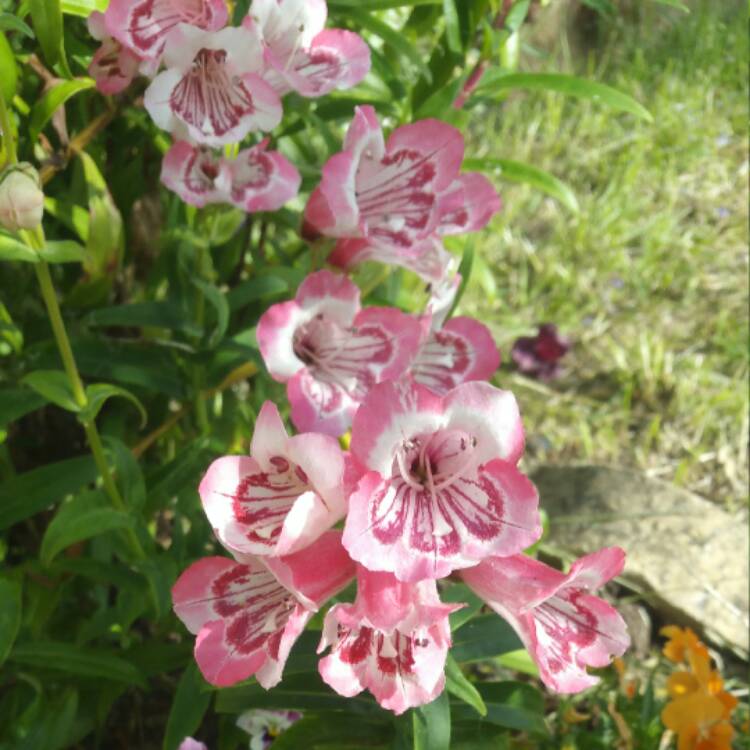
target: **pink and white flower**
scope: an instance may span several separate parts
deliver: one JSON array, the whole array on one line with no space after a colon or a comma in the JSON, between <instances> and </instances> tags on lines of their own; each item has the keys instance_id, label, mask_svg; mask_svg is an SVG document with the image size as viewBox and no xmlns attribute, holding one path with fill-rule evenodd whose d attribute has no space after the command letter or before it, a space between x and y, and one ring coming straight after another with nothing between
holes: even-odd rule
<instances>
[{"instance_id":1,"label":"pink and white flower","mask_svg":"<svg viewBox=\"0 0 750 750\"><path fill-rule=\"evenodd\" d=\"M292 409L292 422L302 431L312 430L334 435L343 434L349 427L354 414L365 395L376 383L402 375L408 367L418 347L422 329L415 319L395 309L372 307L361 310L359 288L346 277L323 270L309 275L301 284L294 300L271 306L262 316L257 326L257 337L261 353L271 376L278 381L287 383L287 393Z\"/></svg>"},{"instance_id":2,"label":"pink and white flower","mask_svg":"<svg viewBox=\"0 0 750 750\"><path fill-rule=\"evenodd\" d=\"M477 320L464 316L452 318L441 327L431 330L410 368L410 372L415 381L442 395L464 382L489 379L500 365L500 354L488 328Z\"/></svg>"},{"instance_id":3,"label":"pink and white flower","mask_svg":"<svg viewBox=\"0 0 750 750\"><path fill-rule=\"evenodd\" d=\"M228 202L231 189L231 172L228 160L217 156L209 149L205 147L195 146L184 140L174 142L162 161L161 182L187 203L202 208L208 204Z\"/></svg>"},{"instance_id":4,"label":"pink and white flower","mask_svg":"<svg viewBox=\"0 0 750 750\"><path fill-rule=\"evenodd\" d=\"M161 181L189 204L201 207L211 203L230 203L248 212L269 211L277 210L297 194L301 180L299 172L281 153L267 150L266 139L257 145L239 152L238 156L232 160L217 156L209 149L181 141L175 142L165 156L162 164Z\"/></svg>"},{"instance_id":5,"label":"pink and white flower","mask_svg":"<svg viewBox=\"0 0 750 750\"><path fill-rule=\"evenodd\" d=\"M261 42L254 32L246 28L226 28L216 32L209 32L181 23L168 35L163 58L166 69L155 78L145 93L144 104L155 123L166 130L185 134L195 142L212 146L219 146L240 141L251 131L270 131L281 121L282 109L278 95L262 77L264 66Z\"/></svg>"},{"instance_id":6,"label":"pink and white flower","mask_svg":"<svg viewBox=\"0 0 750 750\"><path fill-rule=\"evenodd\" d=\"M268 400L260 410L251 443L251 456L226 456L213 461L200 485L199 491L205 512L220 542L233 553L267 556L288 555L309 545L346 514L346 499L343 492L344 456L337 441L328 435L310 433L289 437L275 405Z\"/></svg>"},{"instance_id":7,"label":"pink and white flower","mask_svg":"<svg viewBox=\"0 0 750 750\"><path fill-rule=\"evenodd\" d=\"M515 467L523 452L523 431L516 401L511 393L480 382L464 383L441 397L416 382L385 382L371 389L354 418L351 445L352 458L364 472L355 492L350 496L343 541L352 558L371 570L388 570L401 580L411 582L429 578L442 578L455 569L469 567L491 555L514 555L540 538L541 527L537 510L538 500L534 485Z\"/></svg>"},{"instance_id":8,"label":"pink and white flower","mask_svg":"<svg viewBox=\"0 0 750 750\"><path fill-rule=\"evenodd\" d=\"M337 89L352 88L365 76L370 68L370 53L368 47L359 35L349 31L338 29L324 29L327 16L326 0L254 0L243 24L258 29L263 40L268 68L265 77L281 96L293 89L305 97L318 97Z\"/></svg>"},{"instance_id":9,"label":"pink and white flower","mask_svg":"<svg viewBox=\"0 0 750 750\"><path fill-rule=\"evenodd\" d=\"M323 680L341 695L349 698L368 688L382 707L399 714L410 708L431 702L442 692L445 683L444 664L451 641L448 615L462 605L447 605L440 602L434 580L412 584L402 583L389 573L371 572L360 566L357 573L358 589L354 605L337 604L326 614L319 653L331 645L331 653L320 660L319 670Z\"/></svg>"},{"instance_id":10,"label":"pink and white flower","mask_svg":"<svg viewBox=\"0 0 750 750\"><path fill-rule=\"evenodd\" d=\"M160 59L163 52L167 35L177 26L182 23L209 31L217 31L225 26L228 17L227 6L224 0L111 0L105 14L106 24L110 34L140 58L156 62Z\"/></svg>"},{"instance_id":11,"label":"pink and white flower","mask_svg":"<svg viewBox=\"0 0 750 750\"><path fill-rule=\"evenodd\" d=\"M248 558L244 563L221 557L205 558L191 565L178 579L172 590L174 610L189 630L196 635L195 658L205 679L216 686L228 686L254 675L260 684L267 689L278 683L291 648L318 607L348 584L356 572L340 542L340 532L328 531L316 543L293 555L275 559L274 563L286 571L286 582L295 588L284 587L258 558Z\"/></svg>"},{"instance_id":12,"label":"pink and white flower","mask_svg":"<svg viewBox=\"0 0 750 750\"><path fill-rule=\"evenodd\" d=\"M356 107L354 118L346 135L343 151L331 157L323 169L321 182L312 194L306 208L304 232L308 237L320 234L340 239L366 241L334 249L334 261L347 267L365 258L377 259L380 252L384 262L392 262L393 253L405 256L401 264L415 263L419 259L441 257L439 239L443 235L472 231L483 227L500 207L499 198L491 184L480 174L459 174L464 152L464 142L460 131L443 122L427 119L396 128L386 142L373 107Z\"/></svg>"},{"instance_id":13,"label":"pink and white flower","mask_svg":"<svg viewBox=\"0 0 750 750\"><path fill-rule=\"evenodd\" d=\"M576 561L566 575L534 559L521 555L488 558L478 565L460 572L464 581L499 614L511 624L538 665L543 682L553 690L563 693L578 692L598 682L598 678L588 674L585 667L605 667L614 656L621 656L630 645L625 623L617 611L607 602L589 593L620 573L624 566L625 555L622 549L613 546L585 556Z\"/></svg>"},{"instance_id":14,"label":"pink and white flower","mask_svg":"<svg viewBox=\"0 0 750 750\"><path fill-rule=\"evenodd\" d=\"M88 69L89 74L96 82L97 89L104 94L109 95L117 94L127 88L138 73L142 59L109 34L105 21L105 14L94 10L89 16L87 22L89 32L94 39L103 42L94 54Z\"/></svg>"}]
</instances>

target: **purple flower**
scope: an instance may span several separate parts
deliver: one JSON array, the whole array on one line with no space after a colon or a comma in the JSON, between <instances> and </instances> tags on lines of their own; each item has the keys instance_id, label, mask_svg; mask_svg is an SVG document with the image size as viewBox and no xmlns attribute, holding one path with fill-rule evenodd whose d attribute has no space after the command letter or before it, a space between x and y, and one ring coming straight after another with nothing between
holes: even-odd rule
<instances>
[{"instance_id":1,"label":"purple flower","mask_svg":"<svg viewBox=\"0 0 750 750\"><path fill-rule=\"evenodd\" d=\"M536 337L521 337L516 340L511 351L511 356L519 371L525 375L543 380L552 380L560 375L560 361L570 348L571 344L567 338L559 334L556 325L550 323L540 324Z\"/></svg>"},{"instance_id":2,"label":"purple flower","mask_svg":"<svg viewBox=\"0 0 750 750\"><path fill-rule=\"evenodd\" d=\"M297 721L302 718L302 714L295 711L282 711L258 709L251 709L240 715L237 721L237 726L251 736L250 750L267 750L272 744L275 738Z\"/></svg>"}]
</instances>

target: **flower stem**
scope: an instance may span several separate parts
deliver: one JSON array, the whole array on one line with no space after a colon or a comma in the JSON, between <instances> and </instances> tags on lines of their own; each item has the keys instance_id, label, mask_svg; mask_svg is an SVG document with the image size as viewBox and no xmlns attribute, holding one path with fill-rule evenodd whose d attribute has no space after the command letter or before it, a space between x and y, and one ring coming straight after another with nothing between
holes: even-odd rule
<instances>
[{"instance_id":1,"label":"flower stem","mask_svg":"<svg viewBox=\"0 0 750 750\"><path fill-rule=\"evenodd\" d=\"M2 130L2 141L4 148L6 160L8 164L15 164L17 161L17 157L15 143L13 136L10 116L3 95L0 93L0 130Z\"/></svg>"},{"instance_id":2,"label":"flower stem","mask_svg":"<svg viewBox=\"0 0 750 750\"><path fill-rule=\"evenodd\" d=\"M40 287L59 352L78 408L84 410L89 403L74 357L62 316L47 263L42 260L34 265ZM105 490L115 508L122 512L127 512L128 508L115 482L107 460L101 438L94 419L89 418L81 420L95 462L101 476ZM134 530L131 528L126 531L131 550L138 559L144 559L146 555ZM40 250L45 242L40 228L33 232L25 233L27 242L33 249Z\"/></svg>"}]
</instances>

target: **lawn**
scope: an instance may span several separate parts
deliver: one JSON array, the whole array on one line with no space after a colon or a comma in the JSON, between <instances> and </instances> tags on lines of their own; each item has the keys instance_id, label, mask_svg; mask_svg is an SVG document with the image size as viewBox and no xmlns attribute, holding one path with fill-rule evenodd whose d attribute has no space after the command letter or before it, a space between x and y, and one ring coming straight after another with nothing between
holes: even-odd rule
<instances>
[{"instance_id":1,"label":"lawn","mask_svg":"<svg viewBox=\"0 0 750 750\"><path fill-rule=\"evenodd\" d=\"M634 466L655 477L682 485L732 509L744 501L747 489L748 357L747 33L742 2L693 3L690 15L655 3L643 3L633 23L617 17L596 19L597 35L561 33L557 53L543 57L529 47L522 68L575 73L618 87L643 103L654 116L651 123L581 100L540 93L519 94L475 119L473 153L529 162L552 173L572 187L580 208L576 213L529 187L503 183L504 210L479 242L481 259L460 309L489 323L508 364L513 339L533 332L537 323L552 321L575 341L563 378L549 385L529 380L504 367L496 382L515 391L525 416L529 463L582 462Z\"/></svg>"}]
</instances>

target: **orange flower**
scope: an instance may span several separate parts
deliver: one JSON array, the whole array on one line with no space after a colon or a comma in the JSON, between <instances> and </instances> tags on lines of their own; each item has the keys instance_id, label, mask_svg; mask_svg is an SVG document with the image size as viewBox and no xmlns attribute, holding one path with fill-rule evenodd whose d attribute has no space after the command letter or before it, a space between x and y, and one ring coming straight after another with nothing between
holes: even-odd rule
<instances>
[{"instance_id":1,"label":"orange flower","mask_svg":"<svg viewBox=\"0 0 750 750\"><path fill-rule=\"evenodd\" d=\"M665 726L675 732L678 737L678 750L731 750L731 740L733 736L733 729L725 719L725 706L719 698L699 689L669 703L662 712L661 717Z\"/></svg>"},{"instance_id":2,"label":"orange flower","mask_svg":"<svg viewBox=\"0 0 750 750\"><path fill-rule=\"evenodd\" d=\"M673 662L678 662L686 661L690 652L703 652L708 655L707 649L690 628L682 628L673 625L663 627L659 633L669 639L663 649L664 655Z\"/></svg>"}]
</instances>

